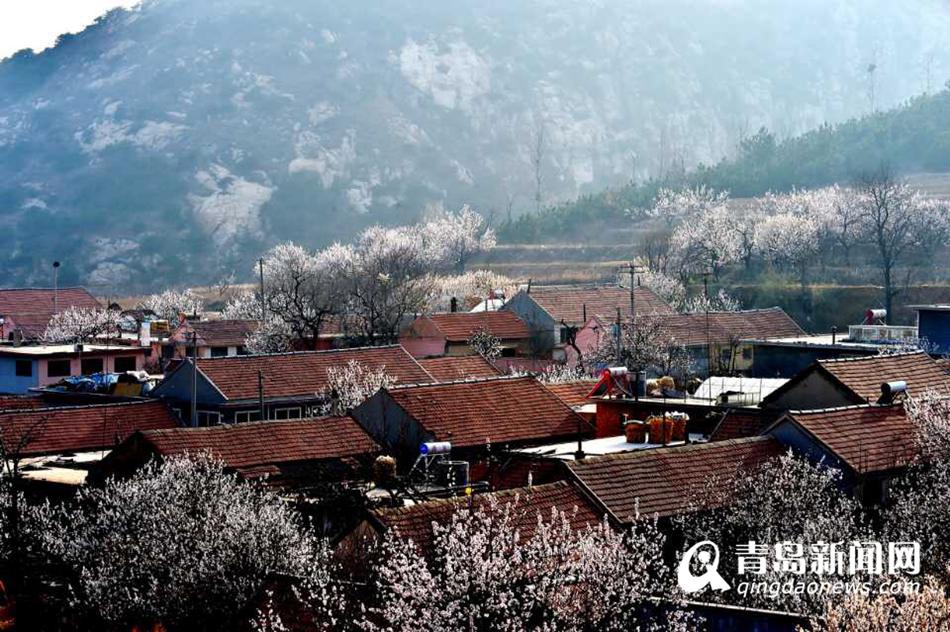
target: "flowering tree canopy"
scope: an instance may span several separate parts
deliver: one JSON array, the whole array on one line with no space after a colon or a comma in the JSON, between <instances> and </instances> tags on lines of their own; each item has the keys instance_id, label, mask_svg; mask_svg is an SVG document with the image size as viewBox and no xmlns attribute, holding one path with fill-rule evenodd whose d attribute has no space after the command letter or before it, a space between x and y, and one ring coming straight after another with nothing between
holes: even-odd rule
<instances>
[{"instance_id":1,"label":"flowering tree canopy","mask_svg":"<svg viewBox=\"0 0 950 632\"><path fill-rule=\"evenodd\" d=\"M471 256L480 252L492 249L496 243L494 231L488 226L484 218L466 204L456 213L443 213L427 222L422 227L426 247L432 251L432 258L449 266L458 274L464 273L466 265Z\"/></svg>"},{"instance_id":2,"label":"flowering tree canopy","mask_svg":"<svg viewBox=\"0 0 950 632\"><path fill-rule=\"evenodd\" d=\"M118 333L118 312L113 310L97 308L93 309L71 306L53 315L42 337L45 342L54 344L59 343L66 343L87 342L103 336Z\"/></svg>"},{"instance_id":3,"label":"flowering tree canopy","mask_svg":"<svg viewBox=\"0 0 950 632\"><path fill-rule=\"evenodd\" d=\"M140 304L140 308L152 311L160 318L176 323L182 314L188 316L201 314L204 309L204 300L189 289L179 291L170 289L157 294L151 295Z\"/></svg>"},{"instance_id":4,"label":"flowering tree canopy","mask_svg":"<svg viewBox=\"0 0 950 632\"><path fill-rule=\"evenodd\" d=\"M173 458L161 464L152 462L127 480L109 480L103 488L82 488L75 502L51 511L44 533L45 545L51 558L69 569L75 607L112 627L128 629L135 625L158 623L182 629L223 629L234 612L244 606L269 573L282 572L306 576L325 563L326 552L313 543L299 516L281 499L223 472L221 464L201 455L193 459Z\"/></svg>"},{"instance_id":5,"label":"flowering tree canopy","mask_svg":"<svg viewBox=\"0 0 950 632\"><path fill-rule=\"evenodd\" d=\"M327 380L328 384L325 395L327 401L324 407L324 414L342 415L356 407L379 390L395 384L397 379L386 372L385 366L370 368L352 359L346 366L334 366L327 369Z\"/></svg>"},{"instance_id":6,"label":"flowering tree canopy","mask_svg":"<svg viewBox=\"0 0 950 632\"><path fill-rule=\"evenodd\" d=\"M653 520L642 520L629 533L617 533L605 522L578 529L571 525L570 512L553 508L548 515L539 514L532 534L523 533L525 505L521 501L503 502L493 497L470 510L461 505L446 524L435 524L432 556L422 556L414 543L391 531L384 540L377 570L376 591L380 599L369 611L367 630L425 630L436 631L460 629L520 631L530 629L569 630L614 630L649 629L650 623L639 609L649 597L669 594L668 573L661 555L663 537ZM657 623L659 629L685 629L665 620Z\"/></svg>"}]
</instances>

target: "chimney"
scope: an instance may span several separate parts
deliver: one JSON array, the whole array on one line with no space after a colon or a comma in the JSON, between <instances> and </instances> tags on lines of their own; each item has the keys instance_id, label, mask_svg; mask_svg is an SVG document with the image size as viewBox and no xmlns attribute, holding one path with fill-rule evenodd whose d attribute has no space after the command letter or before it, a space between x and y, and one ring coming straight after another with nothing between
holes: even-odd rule
<instances>
[{"instance_id":1,"label":"chimney","mask_svg":"<svg viewBox=\"0 0 950 632\"><path fill-rule=\"evenodd\" d=\"M886 405L893 404L897 396L906 392L907 388L907 383L903 380L899 380L895 381L887 382L881 384L881 390L882 394L877 403L879 404Z\"/></svg>"},{"instance_id":2,"label":"chimney","mask_svg":"<svg viewBox=\"0 0 950 632\"><path fill-rule=\"evenodd\" d=\"M450 300L450 312L454 313L458 311L458 303L457 298L453 296Z\"/></svg>"}]
</instances>

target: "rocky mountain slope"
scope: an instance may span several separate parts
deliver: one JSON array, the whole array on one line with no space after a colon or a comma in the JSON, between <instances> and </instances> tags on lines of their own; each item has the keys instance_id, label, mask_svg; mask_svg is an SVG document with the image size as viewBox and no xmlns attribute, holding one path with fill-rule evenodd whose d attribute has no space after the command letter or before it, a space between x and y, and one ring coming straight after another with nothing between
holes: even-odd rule
<instances>
[{"instance_id":1,"label":"rocky mountain slope","mask_svg":"<svg viewBox=\"0 0 950 632\"><path fill-rule=\"evenodd\" d=\"M40 55L21 53L0 63L0 248L5 284L47 283L52 259L63 260L63 279L86 283L101 293L152 288L170 282L207 282L235 269L242 276L263 246L287 238L314 246L349 237L366 223L411 221L431 205L471 203L498 218L534 207L539 173L544 204L729 154L740 140L764 125L782 137L894 103L939 84L950 71L950 11L934 0L887 3L811 0L609 0L580 3L563 0L435 2L332 2L328 0L151 0L132 12L117 11Z\"/></svg>"}]
</instances>

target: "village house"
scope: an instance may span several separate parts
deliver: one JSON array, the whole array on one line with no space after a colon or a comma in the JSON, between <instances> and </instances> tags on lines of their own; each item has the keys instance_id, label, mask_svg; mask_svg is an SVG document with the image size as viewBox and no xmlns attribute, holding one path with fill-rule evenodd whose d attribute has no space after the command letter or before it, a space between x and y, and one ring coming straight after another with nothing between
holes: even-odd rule
<instances>
[{"instance_id":1,"label":"village house","mask_svg":"<svg viewBox=\"0 0 950 632\"><path fill-rule=\"evenodd\" d=\"M505 373L480 355L471 355L469 356L448 356L418 359L419 364L436 380L440 382L449 382L463 379L497 377Z\"/></svg>"},{"instance_id":2,"label":"village house","mask_svg":"<svg viewBox=\"0 0 950 632\"><path fill-rule=\"evenodd\" d=\"M49 386L69 377L99 373L119 373L142 370L146 362L147 348L124 345L86 344L55 344L51 345L28 345L18 346L0 345L0 393L25 393L31 389Z\"/></svg>"},{"instance_id":3,"label":"village house","mask_svg":"<svg viewBox=\"0 0 950 632\"><path fill-rule=\"evenodd\" d=\"M726 498L711 498L703 491L709 480L717 480L723 489L727 489L730 483L767 460L781 455L786 448L772 437L763 436L717 442L630 452L565 461L570 476L589 492L615 525L628 526L640 517L657 515L661 519L700 509L704 510L715 509L711 502L724 502Z\"/></svg>"},{"instance_id":4,"label":"village house","mask_svg":"<svg viewBox=\"0 0 950 632\"><path fill-rule=\"evenodd\" d=\"M66 287L57 289L36 288L0 289L0 337L7 341L31 341L40 339L44 334L53 315L71 307L93 309L97 309L103 306L83 287Z\"/></svg>"},{"instance_id":5,"label":"village house","mask_svg":"<svg viewBox=\"0 0 950 632\"><path fill-rule=\"evenodd\" d=\"M521 356L530 354L530 333L527 326L517 315L509 311L484 311L482 312L457 312L439 313L420 316L401 332L399 340L405 349L415 357L458 356L474 355L476 351L469 346L469 340L476 331L487 331L497 338L501 347L500 354L502 358Z\"/></svg>"},{"instance_id":6,"label":"village house","mask_svg":"<svg viewBox=\"0 0 950 632\"><path fill-rule=\"evenodd\" d=\"M185 422L189 424L193 387L196 393L197 422L201 426L261 420L261 406L265 420L282 420L318 416L333 394L328 392L328 368L344 367L350 362L356 362L368 369L382 369L400 384L430 383L435 380L399 345L322 351L298 352L197 359L197 375L193 377L192 361L180 362L150 394L167 402Z\"/></svg>"},{"instance_id":7,"label":"village house","mask_svg":"<svg viewBox=\"0 0 950 632\"><path fill-rule=\"evenodd\" d=\"M950 355L950 304L933 304L929 305L913 305L909 307L917 312L917 336L928 345L928 351L933 354Z\"/></svg>"},{"instance_id":8,"label":"village house","mask_svg":"<svg viewBox=\"0 0 950 632\"><path fill-rule=\"evenodd\" d=\"M882 383L904 382L908 393L921 393L932 389L942 393L950 393L950 377L922 350L903 353L837 359L819 360L763 399L762 407L773 410L804 410L855 405L877 402L882 396Z\"/></svg>"},{"instance_id":9,"label":"village house","mask_svg":"<svg viewBox=\"0 0 950 632\"><path fill-rule=\"evenodd\" d=\"M378 450L376 445L351 417L323 417L276 422L254 422L199 428L176 428L136 432L113 450L90 474L90 483L100 483L110 476L125 477L138 470L152 460L206 453L222 462L226 470L237 474L245 480L259 480L273 488L298 490L327 483L368 478L367 473Z\"/></svg>"},{"instance_id":10,"label":"village house","mask_svg":"<svg viewBox=\"0 0 950 632\"><path fill-rule=\"evenodd\" d=\"M138 431L177 428L178 420L163 403L155 401L127 402L50 408L23 408L11 410L0 410L0 433L7 458L19 458L23 479L29 487L43 494L68 492L85 482L90 467L103 458L116 446Z\"/></svg>"},{"instance_id":11,"label":"village house","mask_svg":"<svg viewBox=\"0 0 950 632\"><path fill-rule=\"evenodd\" d=\"M857 498L869 505L886 501L890 482L904 471L918 454L914 424L907 418L902 404L886 405L864 404L834 408L797 411L788 411L764 432L815 462L840 470L843 476L843 486Z\"/></svg>"},{"instance_id":12,"label":"village house","mask_svg":"<svg viewBox=\"0 0 950 632\"><path fill-rule=\"evenodd\" d=\"M527 325L531 333L530 349L533 355L549 356L556 361L567 360L566 350L574 333L584 327L590 317L600 314L613 319L619 311L622 319L629 319L631 312L631 301L635 304L637 315L660 314L673 314L673 309L649 288L638 286L633 291L617 286L538 286L529 284L527 288L521 290L507 301L500 310L513 312Z\"/></svg>"},{"instance_id":13,"label":"village house","mask_svg":"<svg viewBox=\"0 0 950 632\"><path fill-rule=\"evenodd\" d=\"M663 314L648 316L654 321L661 335L672 344L684 346L689 351L693 372L699 374L724 373L728 374L747 373L751 370L754 359L752 346L743 341L747 338L803 335L804 331L779 307L772 308L726 312ZM616 320L614 316L603 314L594 314L577 333L575 347L569 345L565 350L567 362L573 366L577 365L581 359L593 357L602 345L616 340Z\"/></svg>"},{"instance_id":14,"label":"village house","mask_svg":"<svg viewBox=\"0 0 950 632\"><path fill-rule=\"evenodd\" d=\"M522 541L530 539L536 531L539 513L545 520L550 519L552 508L564 513L573 528L579 530L601 523L605 514L576 486L566 480L550 484L477 494L470 499L466 497L439 499L397 507L388 507L369 510L364 520L337 545L338 555L345 558L357 556L366 551L371 544L378 541L387 533L397 533L400 537L412 540L422 555L431 556L433 552L434 524L445 526L451 522L455 513L485 507L494 501L500 509L512 504L512 527L518 530Z\"/></svg>"},{"instance_id":15,"label":"village house","mask_svg":"<svg viewBox=\"0 0 950 632\"><path fill-rule=\"evenodd\" d=\"M535 378L527 377L502 377L423 385L399 385L382 389L352 411L352 415L388 454L395 455L402 471L410 468L420 453L420 447L427 442L449 442L453 459L466 461L471 465L470 480L480 480L488 474L484 460L491 452L591 435L590 425Z\"/></svg>"},{"instance_id":16,"label":"village house","mask_svg":"<svg viewBox=\"0 0 950 632\"><path fill-rule=\"evenodd\" d=\"M182 321L162 345L162 358L166 360L174 358L179 359L193 356L197 346L197 357L202 358L228 357L247 354L245 342L248 336L259 328L259 320L222 320L190 321L186 319Z\"/></svg>"}]
</instances>

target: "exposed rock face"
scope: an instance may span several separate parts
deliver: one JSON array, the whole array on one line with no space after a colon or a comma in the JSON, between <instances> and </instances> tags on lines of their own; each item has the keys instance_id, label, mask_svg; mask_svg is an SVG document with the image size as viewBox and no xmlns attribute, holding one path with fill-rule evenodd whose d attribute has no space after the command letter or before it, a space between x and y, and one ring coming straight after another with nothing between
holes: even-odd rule
<instances>
[{"instance_id":1,"label":"exposed rock face","mask_svg":"<svg viewBox=\"0 0 950 632\"><path fill-rule=\"evenodd\" d=\"M62 259L67 279L97 284L100 292L141 289L175 281L203 282L234 269L242 274L262 246L287 238L314 246L349 237L367 223L410 221L431 204L454 206L467 202L498 216L535 207L535 163L540 163L543 203L553 202L676 167L717 160L763 124L783 136L892 104L926 88L939 86L950 70L950 49L938 45L950 26L948 11L937 2L883 3L871 10L860 0L808 0L675 2L651 0L432 3L408 0L372 3L319 0L154 0L131 12L118 11L41 55L21 54L0 63L0 209L6 229L0 233L0 256L6 284L46 282L49 260Z\"/></svg>"}]
</instances>

